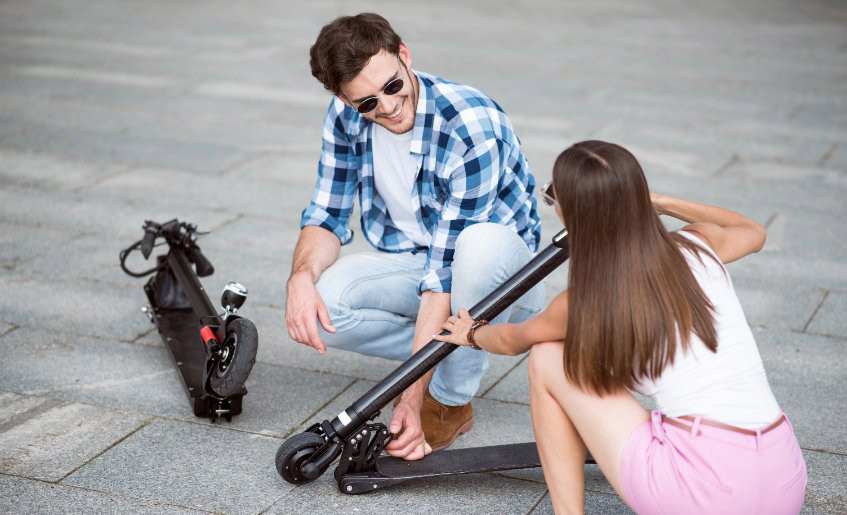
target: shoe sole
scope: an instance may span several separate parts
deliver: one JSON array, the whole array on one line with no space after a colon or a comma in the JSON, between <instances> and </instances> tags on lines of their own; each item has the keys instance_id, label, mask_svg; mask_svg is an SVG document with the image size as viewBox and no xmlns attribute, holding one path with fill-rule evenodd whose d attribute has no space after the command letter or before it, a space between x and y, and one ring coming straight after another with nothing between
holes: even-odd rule
<instances>
[{"instance_id":1,"label":"shoe sole","mask_svg":"<svg viewBox=\"0 0 847 515\"><path fill-rule=\"evenodd\" d=\"M465 433L470 430L473 426L473 418L460 427L456 434L446 443L436 447L432 447L432 451L435 452L442 450L448 447L461 435Z\"/></svg>"}]
</instances>

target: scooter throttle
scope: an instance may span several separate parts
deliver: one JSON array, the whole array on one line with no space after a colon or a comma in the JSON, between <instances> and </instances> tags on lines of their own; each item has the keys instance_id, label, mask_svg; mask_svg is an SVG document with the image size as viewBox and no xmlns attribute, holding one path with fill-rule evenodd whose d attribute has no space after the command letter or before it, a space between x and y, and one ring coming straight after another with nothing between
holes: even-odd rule
<instances>
[{"instance_id":1,"label":"scooter throttle","mask_svg":"<svg viewBox=\"0 0 847 515\"><path fill-rule=\"evenodd\" d=\"M214 273L214 268L210 261L205 257L197 246L190 246L187 252L189 260L196 265L197 274L199 277L203 277L211 275Z\"/></svg>"},{"instance_id":2,"label":"scooter throttle","mask_svg":"<svg viewBox=\"0 0 847 515\"><path fill-rule=\"evenodd\" d=\"M142 240L141 245L141 251L144 258L147 259L151 254L154 244L156 237L156 230L148 224L145 228L145 233Z\"/></svg>"}]
</instances>

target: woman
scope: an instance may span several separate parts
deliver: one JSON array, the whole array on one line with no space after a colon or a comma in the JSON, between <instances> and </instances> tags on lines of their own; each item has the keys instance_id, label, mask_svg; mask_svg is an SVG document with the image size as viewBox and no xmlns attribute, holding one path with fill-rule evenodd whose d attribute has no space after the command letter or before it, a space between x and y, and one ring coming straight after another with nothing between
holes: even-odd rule
<instances>
[{"instance_id":1,"label":"woman","mask_svg":"<svg viewBox=\"0 0 847 515\"><path fill-rule=\"evenodd\" d=\"M595 140L574 144L556 159L551 188L557 214L570 233L570 269L568 290L556 296L543 313L520 324L487 325L484 321L473 321L464 308L443 325L451 334L436 339L512 356L530 350L529 365L531 415L545 477L556 513L583 513L584 459L587 448L617 493L638 513L692 514L697 513L798 513L803 505L807 470L793 430L773 397L754 340L724 265L763 248L765 229L735 212L649 192L641 167L631 153L620 146ZM667 232L657 214L670 215L691 224L676 233ZM653 397L658 409L648 413L629 391Z\"/></svg>"}]
</instances>

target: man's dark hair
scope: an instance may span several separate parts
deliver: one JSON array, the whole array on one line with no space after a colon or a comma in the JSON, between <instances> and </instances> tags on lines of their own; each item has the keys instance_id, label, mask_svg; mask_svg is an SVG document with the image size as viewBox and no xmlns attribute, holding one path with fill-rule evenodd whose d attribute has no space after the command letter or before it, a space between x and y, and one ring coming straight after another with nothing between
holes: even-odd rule
<instances>
[{"instance_id":1,"label":"man's dark hair","mask_svg":"<svg viewBox=\"0 0 847 515\"><path fill-rule=\"evenodd\" d=\"M401 38L392 28L386 19L374 13L363 13L355 16L344 16L336 19L322 28L315 43L310 50L310 65L312 75L322 83L326 89L335 94L340 94L340 85L353 79L358 75L372 57L383 50L395 55L399 53Z\"/></svg>"}]
</instances>

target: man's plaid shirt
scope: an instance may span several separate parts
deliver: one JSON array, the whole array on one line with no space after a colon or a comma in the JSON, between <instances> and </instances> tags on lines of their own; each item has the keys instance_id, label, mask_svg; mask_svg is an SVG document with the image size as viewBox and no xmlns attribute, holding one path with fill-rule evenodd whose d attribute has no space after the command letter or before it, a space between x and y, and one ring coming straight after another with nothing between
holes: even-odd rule
<instances>
[{"instance_id":1,"label":"man's plaid shirt","mask_svg":"<svg viewBox=\"0 0 847 515\"><path fill-rule=\"evenodd\" d=\"M513 228L524 240L532 251L536 251L540 240L540 222L534 195L535 181L509 119L498 104L474 88L449 82L431 75L416 72L419 84L419 93L410 152L418 158L419 171L410 199L420 225L431 237L430 248L418 247L393 224L383 200L375 190L372 148L372 123L334 97L325 116L322 152L318 167L318 178L310 204L302 213L301 226L319 226L333 232L344 245L352 240L353 232L348 226L355 195L358 190L363 232L367 240L379 250L390 252L427 251L427 261L418 291L451 292L451 270L456 238L463 229L478 222L494 222Z\"/></svg>"}]
</instances>

